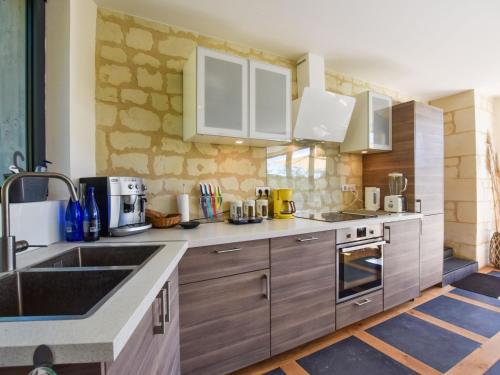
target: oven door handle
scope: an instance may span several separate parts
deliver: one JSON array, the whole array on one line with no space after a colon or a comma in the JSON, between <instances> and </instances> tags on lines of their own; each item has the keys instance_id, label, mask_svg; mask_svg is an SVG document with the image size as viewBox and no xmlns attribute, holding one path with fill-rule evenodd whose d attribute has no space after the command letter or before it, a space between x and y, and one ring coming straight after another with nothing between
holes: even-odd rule
<instances>
[{"instance_id":1,"label":"oven door handle","mask_svg":"<svg viewBox=\"0 0 500 375\"><path fill-rule=\"evenodd\" d=\"M345 253L355 251L364 249L368 247L378 246L382 246L388 243L384 240L385 241L381 241L372 243L368 243L361 245L353 246L349 247L339 248L339 250L341 253Z\"/></svg>"}]
</instances>

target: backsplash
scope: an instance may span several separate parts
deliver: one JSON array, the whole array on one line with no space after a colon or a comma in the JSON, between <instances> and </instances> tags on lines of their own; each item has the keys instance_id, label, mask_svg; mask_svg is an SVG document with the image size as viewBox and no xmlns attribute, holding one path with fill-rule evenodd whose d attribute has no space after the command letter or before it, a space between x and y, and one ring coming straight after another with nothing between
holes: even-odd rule
<instances>
[{"instance_id":1,"label":"backsplash","mask_svg":"<svg viewBox=\"0 0 500 375\"><path fill-rule=\"evenodd\" d=\"M361 155L348 154L340 155L338 146L332 144L304 143L295 143L292 145L271 147L267 148L267 183L272 188L286 187L294 189L294 200L298 210L336 211L348 208L361 208L362 204L352 192L341 192L341 184L355 184L362 200L362 159Z\"/></svg>"},{"instance_id":2,"label":"backsplash","mask_svg":"<svg viewBox=\"0 0 500 375\"><path fill-rule=\"evenodd\" d=\"M295 187L298 202L309 202L302 208L326 207L333 209L343 208L351 199L351 193L340 193L340 183L354 183L361 189L361 157L357 155L339 155L338 146L319 144L313 147L316 163L326 165L321 178L315 179L314 174L292 181L291 176L276 176L271 174L266 182L266 148L182 142L182 68L187 57L197 45L290 68L292 69L292 97L297 98L295 62L289 59L181 29L99 8L97 19L96 63L96 155L98 175L134 175L144 177L149 187L149 205L164 212L176 212L175 195L185 189L191 196L191 217L200 217L197 201L199 181L222 186L227 209L227 201L254 197L254 186L268 184L274 187ZM396 100L404 100L398 93L332 72L326 72L327 90L352 95L370 89L390 95ZM296 152L296 144L269 151L284 154Z\"/></svg>"}]
</instances>

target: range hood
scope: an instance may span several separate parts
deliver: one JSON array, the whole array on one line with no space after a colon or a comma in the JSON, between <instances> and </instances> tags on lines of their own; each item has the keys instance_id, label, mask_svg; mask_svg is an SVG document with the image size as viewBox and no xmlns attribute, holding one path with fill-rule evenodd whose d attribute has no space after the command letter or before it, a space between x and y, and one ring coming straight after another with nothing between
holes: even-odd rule
<instances>
[{"instance_id":1,"label":"range hood","mask_svg":"<svg viewBox=\"0 0 500 375\"><path fill-rule=\"evenodd\" d=\"M355 102L355 98L330 92L325 90L325 77L324 60L322 56L309 53L298 60L297 65L297 77L299 98L293 101L292 105L293 111L293 137L296 139L311 140L329 142L343 142L345 137L354 106Z\"/></svg>"}]
</instances>

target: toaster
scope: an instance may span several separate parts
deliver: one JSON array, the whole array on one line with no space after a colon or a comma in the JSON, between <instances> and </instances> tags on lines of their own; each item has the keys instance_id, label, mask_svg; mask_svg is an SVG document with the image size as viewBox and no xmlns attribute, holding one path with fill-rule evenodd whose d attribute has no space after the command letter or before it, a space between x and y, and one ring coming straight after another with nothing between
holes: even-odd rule
<instances>
[{"instance_id":1,"label":"toaster","mask_svg":"<svg viewBox=\"0 0 500 375\"><path fill-rule=\"evenodd\" d=\"M405 197L401 195L389 195L384 197L384 210L388 212L394 212L396 213L405 212L407 208L406 205L406 197Z\"/></svg>"}]
</instances>

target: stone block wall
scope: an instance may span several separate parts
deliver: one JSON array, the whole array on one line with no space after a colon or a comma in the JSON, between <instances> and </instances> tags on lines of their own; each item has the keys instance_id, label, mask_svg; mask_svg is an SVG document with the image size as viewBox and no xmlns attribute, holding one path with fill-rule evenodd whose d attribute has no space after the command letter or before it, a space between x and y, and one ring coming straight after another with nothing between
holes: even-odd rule
<instances>
[{"instance_id":1,"label":"stone block wall","mask_svg":"<svg viewBox=\"0 0 500 375\"><path fill-rule=\"evenodd\" d=\"M476 114L475 118L476 126L476 147L477 163L476 167L477 203L477 241L476 256L480 265L484 265L489 263L489 246L492 235L495 230L494 207L491 175L489 171L487 148L487 135L494 137L494 130L495 126L494 117L494 102L492 98L480 94L476 91L475 100L475 104Z\"/></svg>"},{"instance_id":2,"label":"stone block wall","mask_svg":"<svg viewBox=\"0 0 500 375\"><path fill-rule=\"evenodd\" d=\"M432 101L429 104L443 109L444 113L445 153L445 186L444 190L445 202L445 244L453 247L457 256L469 259L476 259L477 225L476 146L474 92L468 91L463 93Z\"/></svg>"},{"instance_id":3,"label":"stone block wall","mask_svg":"<svg viewBox=\"0 0 500 375\"><path fill-rule=\"evenodd\" d=\"M149 188L149 205L160 211L176 212L175 195L184 190L191 194L191 217L200 217L198 198L198 183L205 182L222 186L225 201L254 198L254 186L266 184L266 149L257 147L216 145L182 142L182 68L188 56L197 45L290 68L292 72L292 97L297 97L295 61L248 47L209 37L193 32L100 8L97 17L96 50L96 162L98 175L137 175L145 178ZM356 184L361 190L361 155L338 156L338 146L329 146L331 150L324 155L328 162L330 174L321 187L323 192L319 201L324 208L339 207L352 200L350 196L342 197L339 186L342 181ZM350 95L370 89L390 95L398 102L408 99L394 91L332 72L326 72L327 90ZM317 187L308 185L306 189L308 196L314 195ZM279 187L289 187L288 181L281 181ZM310 201L304 198L305 205Z\"/></svg>"},{"instance_id":4,"label":"stone block wall","mask_svg":"<svg viewBox=\"0 0 500 375\"><path fill-rule=\"evenodd\" d=\"M444 109L445 115L445 242L454 248L456 254L460 257L477 260L480 266L488 264L488 255L490 239L495 228L494 219L492 187L491 178L488 167L486 141L488 132L493 135L495 127L494 104L493 99L481 95L473 90L432 101L431 104Z\"/></svg>"}]
</instances>

